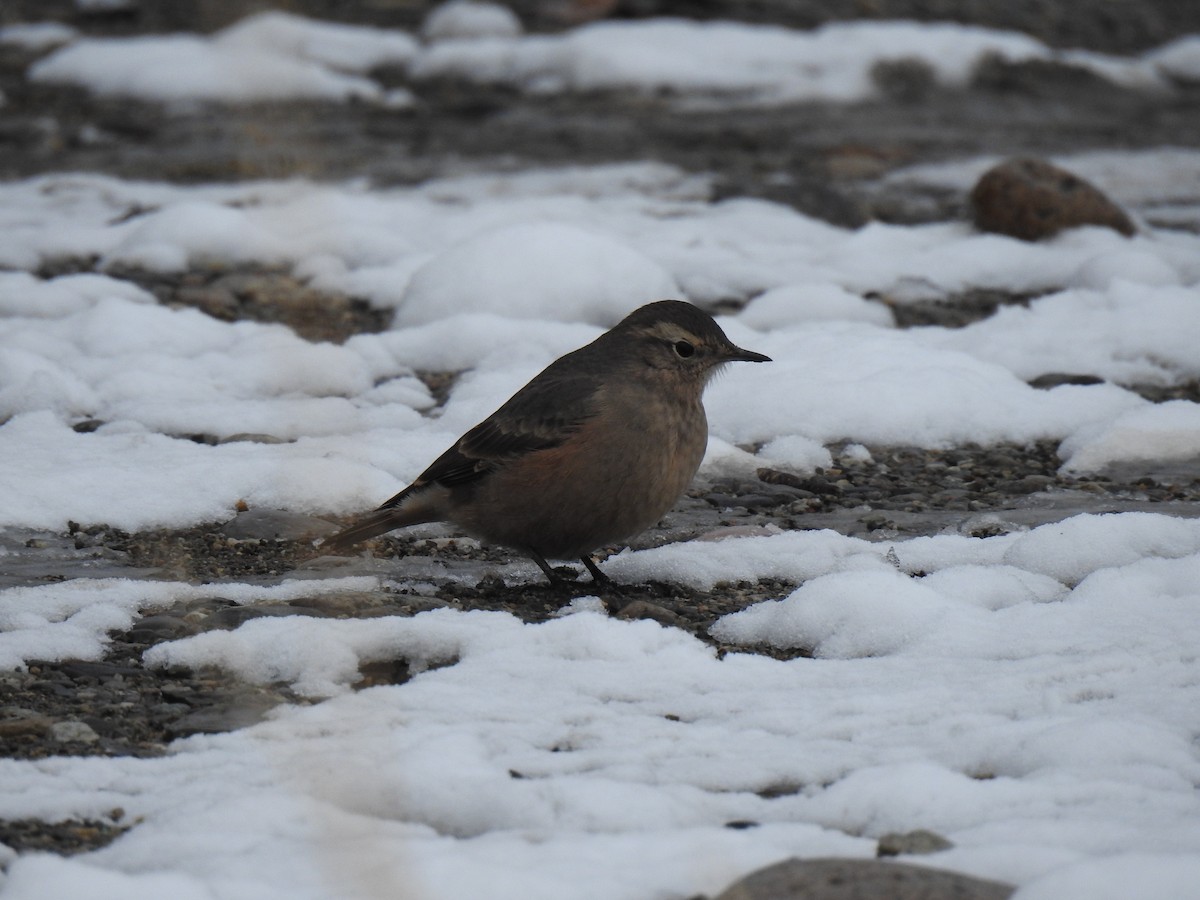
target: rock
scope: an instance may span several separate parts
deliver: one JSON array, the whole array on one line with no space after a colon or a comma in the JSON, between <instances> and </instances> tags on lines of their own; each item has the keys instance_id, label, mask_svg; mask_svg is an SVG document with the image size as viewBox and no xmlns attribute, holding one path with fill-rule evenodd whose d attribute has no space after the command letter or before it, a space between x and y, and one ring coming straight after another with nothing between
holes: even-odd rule
<instances>
[{"instance_id":1,"label":"rock","mask_svg":"<svg viewBox=\"0 0 1200 900\"><path fill-rule=\"evenodd\" d=\"M1032 388L1046 390L1065 385L1092 385L1104 383L1104 378L1090 374L1062 373L1054 372L1040 375L1027 382Z\"/></svg>"},{"instance_id":2,"label":"rock","mask_svg":"<svg viewBox=\"0 0 1200 900\"><path fill-rule=\"evenodd\" d=\"M196 634L199 629L195 624L179 616L167 614L158 614L143 617L133 623L126 636L128 640L141 643L154 643L164 640L172 640Z\"/></svg>"},{"instance_id":3,"label":"rock","mask_svg":"<svg viewBox=\"0 0 1200 900\"><path fill-rule=\"evenodd\" d=\"M971 192L970 198L975 224L980 230L1004 234L1024 240L1033 241L1051 237L1066 229L1087 225L1109 227L1127 236L1135 233L1135 226L1126 213L1098 189L1078 176L1038 158L1013 158L993 167L980 178Z\"/></svg>"},{"instance_id":4,"label":"rock","mask_svg":"<svg viewBox=\"0 0 1200 900\"><path fill-rule=\"evenodd\" d=\"M923 829L906 832L891 832L880 837L877 847L877 856L882 857L898 856L904 854L927 854L939 852L954 847L953 843L937 833Z\"/></svg>"},{"instance_id":5,"label":"rock","mask_svg":"<svg viewBox=\"0 0 1200 900\"><path fill-rule=\"evenodd\" d=\"M809 860L789 859L757 871L739 880L718 895L717 900L874 900L881 897L890 900L1003 900L1013 894L1014 888L1005 884L947 871L868 859L823 858Z\"/></svg>"},{"instance_id":6,"label":"rock","mask_svg":"<svg viewBox=\"0 0 1200 900\"><path fill-rule=\"evenodd\" d=\"M869 75L873 83L885 97L892 100L907 103L919 102L928 96L937 86L937 76L932 66L924 60L914 57L902 57L897 59L882 59L872 65Z\"/></svg>"},{"instance_id":7,"label":"rock","mask_svg":"<svg viewBox=\"0 0 1200 900\"><path fill-rule=\"evenodd\" d=\"M287 439L268 434L251 432L240 432L224 437L218 438L215 443L220 444L244 442L267 444L277 444L288 443Z\"/></svg>"},{"instance_id":8,"label":"rock","mask_svg":"<svg viewBox=\"0 0 1200 900\"><path fill-rule=\"evenodd\" d=\"M621 607L615 614L617 618L626 619L650 619L663 625L681 627L685 624L683 618L676 613L662 606L642 600L635 600Z\"/></svg>"},{"instance_id":9,"label":"rock","mask_svg":"<svg viewBox=\"0 0 1200 900\"><path fill-rule=\"evenodd\" d=\"M308 540L333 533L337 526L327 520L312 516L282 510L266 509L250 509L241 513L219 527L220 534L238 540Z\"/></svg>"},{"instance_id":10,"label":"rock","mask_svg":"<svg viewBox=\"0 0 1200 900\"><path fill-rule=\"evenodd\" d=\"M201 286L185 286L180 288L174 298L177 303L197 308L208 315L223 321L235 321L239 315L239 306L237 298L229 288L218 284Z\"/></svg>"},{"instance_id":11,"label":"rock","mask_svg":"<svg viewBox=\"0 0 1200 900\"><path fill-rule=\"evenodd\" d=\"M5 707L0 709L0 741L19 737L30 736L39 737L48 733L53 725L52 720L34 710L20 707Z\"/></svg>"},{"instance_id":12,"label":"rock","mask_svg":"<svg viewBox=\"0 0 1200 900\"><path fill-rule=\"evenodd\" d=\"M260 723L271 710L283 702L283 698L268 691L243 688L212 695L211 705L193 711L166 725L166 731L176 737L199 733L211 734L228 732Z\"/></svg>"},{"instance_id":13,"label":"rock","mask_svg":"<svg viewBox=\"0 0 1200 900\"><path fill-rule=\"evenodd\" d=\"M74 720L58 721L51 725L49 729L49 735L52 740L62 743L94 743L99 740L99 736L93 728L84 722Z\"/></svg>"}]
</instances>

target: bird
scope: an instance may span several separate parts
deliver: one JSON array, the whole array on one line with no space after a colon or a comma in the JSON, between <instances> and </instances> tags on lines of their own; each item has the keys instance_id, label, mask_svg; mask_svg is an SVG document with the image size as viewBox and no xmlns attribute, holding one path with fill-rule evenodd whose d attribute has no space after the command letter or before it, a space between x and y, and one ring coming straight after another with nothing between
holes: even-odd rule
<instances>
[{"instance_id":1,"label":"bird","mask_svg":"<svg viewBox=\"0 0 1200 900\"><path fill-rule=\"evenodd\" d=\"M593 551L631 538L660 520L688 487L704 456L709 432L701 395L714 374L730 361L770 362L770 357L734 345L711 316L688 301L662 300L639 307L592 342L555 360L492 414L464 434L407 487L321 544L322 550L342 551L387 531L421 523L446 522L482 541L507 547L532 559L553 584L564 583L547 560L580 559L597 585L612 585L592 558Z\"/></svg>"}]
</instances>

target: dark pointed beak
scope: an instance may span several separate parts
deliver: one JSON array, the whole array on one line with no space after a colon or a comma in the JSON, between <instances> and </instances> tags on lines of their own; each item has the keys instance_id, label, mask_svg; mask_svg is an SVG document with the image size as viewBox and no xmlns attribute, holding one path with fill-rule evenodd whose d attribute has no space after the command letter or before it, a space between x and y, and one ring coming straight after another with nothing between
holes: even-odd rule
<instances>
[{"instance_id":1,"label":"dark pointed beak","mask_svg":"<svg viewBox=\"0 0 1200 900\"><path fill-rule=\"evenodd\" d=\"M725 349L724 358L729 361L768 362L772 362L771 358L763 354L738 347L731 344Z\"/></svg>"}]
</instances>

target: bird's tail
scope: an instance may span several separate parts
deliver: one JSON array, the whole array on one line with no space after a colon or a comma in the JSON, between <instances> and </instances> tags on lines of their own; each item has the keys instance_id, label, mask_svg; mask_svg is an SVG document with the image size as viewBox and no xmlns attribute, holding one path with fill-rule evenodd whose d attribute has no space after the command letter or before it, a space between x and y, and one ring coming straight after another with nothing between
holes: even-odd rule
<instances>
[{"instance_id":1,"label":"bird's tail","mask_svg":"<svg viewBox=\"0 0 1200 900\"><path fill-rule=\"evenodd\" d=\"M332 536L323 540L320 545L321 550L340 551L348 549L354 545L397 528L426 520L422 517L413 515L401 508L385 507L371 512Z\"/></svg>"}]
</instances>

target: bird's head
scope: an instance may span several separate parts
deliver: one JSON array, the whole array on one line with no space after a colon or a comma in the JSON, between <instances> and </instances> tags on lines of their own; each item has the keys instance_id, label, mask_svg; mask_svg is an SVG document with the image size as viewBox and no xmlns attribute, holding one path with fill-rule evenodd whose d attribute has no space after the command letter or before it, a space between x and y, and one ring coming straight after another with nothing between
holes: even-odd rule
<instances>
[{"instance_id":1,"label":"bird's head","mask_svg":"<svg viewBox=\"0 0 1200 900\"><path fill-rule=\"evenodd\" d=\"M712 317L692 304L675 300L664 300L645 305L631 313L609 332L614 341L619 341L630 355L646 364L657 374L670 374L673 380L704 385L714 373L726 363L735 361L766 362L772 360L763 354L741 348L732 343Z\"/></svg>"}]
</instances>

